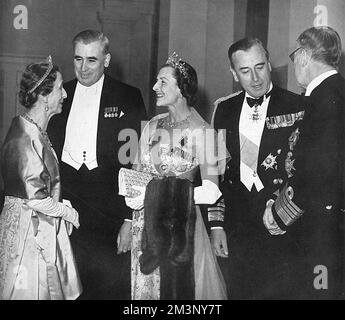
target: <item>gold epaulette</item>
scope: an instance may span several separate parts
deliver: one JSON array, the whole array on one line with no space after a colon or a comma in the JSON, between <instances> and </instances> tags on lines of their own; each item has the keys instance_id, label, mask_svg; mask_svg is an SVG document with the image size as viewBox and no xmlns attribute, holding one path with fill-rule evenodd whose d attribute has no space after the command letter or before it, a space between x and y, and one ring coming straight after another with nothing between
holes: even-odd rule
<instances>
[{"instance_id":1,"label":"gold epaulette","mask_svg":"<svg viewBox=\"0 0 345 320\"><path fill-rule=\"evenodd\" d=\"M218 106L219 104L220 103L236 96L243 92L244 91L237 91L237 92L230 94L226 96L221 97L214 101L216 102L213 103L214 107L213 113L212 116L211 121L212 127L214 122L214 117Z\"/></svg>"}]
</instances>

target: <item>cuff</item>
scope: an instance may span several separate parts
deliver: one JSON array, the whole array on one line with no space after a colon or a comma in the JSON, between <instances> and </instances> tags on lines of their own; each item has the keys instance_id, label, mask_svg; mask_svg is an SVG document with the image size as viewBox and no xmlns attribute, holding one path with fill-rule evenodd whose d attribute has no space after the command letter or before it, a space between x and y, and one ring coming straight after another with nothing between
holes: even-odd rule
<instances>
[{"instance_id":1,"label":"cuff","mask_svg":"<svg viewBox=\"0 0 345 320\"><path fill-rule=\"evenodd\" d=\"M289 226L293 224L299 217L301 217L304 212L305 211L300 208L292 201L294 194L293 187L286 185L283 189L276 200L272 208L274 212L280 219L284 224L285 226Z\"/></svg>"},{"instance_id":2,"label":"cuff","mask_svg":"<svg viewBox=\"0 0 345 320\"><path fill-rule=\"evenodd\" d=\"M225 212L225 205L224 198L221 198L215 205L211 206L208 207L208 220L212 225L212 227L219 227L223 224L224 220Z\"/></svg>"}]
</instances>

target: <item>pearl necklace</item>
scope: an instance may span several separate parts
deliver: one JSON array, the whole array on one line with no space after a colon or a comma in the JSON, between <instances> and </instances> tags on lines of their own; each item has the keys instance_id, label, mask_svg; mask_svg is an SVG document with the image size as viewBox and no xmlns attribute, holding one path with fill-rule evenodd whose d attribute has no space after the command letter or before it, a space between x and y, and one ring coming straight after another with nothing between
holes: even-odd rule
<instances>
[{"instance_id":1,"label":"pearl necklace","mask_svg":"<svg viewBox=\"0 0 345 320\"><path fill-rule=\"evenodd\" d=\"M36 126L41 134L45 139L51 148L52 146L52 144L46 131L43 130L30 116L26 113L22 115L21 116L28 121Z\"/></svg>"}]
</instances>

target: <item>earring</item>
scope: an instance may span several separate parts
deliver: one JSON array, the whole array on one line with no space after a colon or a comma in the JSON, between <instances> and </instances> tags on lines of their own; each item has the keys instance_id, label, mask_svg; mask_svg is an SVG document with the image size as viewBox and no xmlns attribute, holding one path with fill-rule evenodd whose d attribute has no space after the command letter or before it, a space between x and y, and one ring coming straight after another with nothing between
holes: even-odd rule
<instances>
[{"instance_id":1,"label":"earring","mask_svg":"<svg viewBox=\"0 0 345 320\"><path fill-rule=\"evenodd\" d=\"M48 106L48 102L45 102L45 111L47 112L49 110Z\"/></svg>"}]
</instances>

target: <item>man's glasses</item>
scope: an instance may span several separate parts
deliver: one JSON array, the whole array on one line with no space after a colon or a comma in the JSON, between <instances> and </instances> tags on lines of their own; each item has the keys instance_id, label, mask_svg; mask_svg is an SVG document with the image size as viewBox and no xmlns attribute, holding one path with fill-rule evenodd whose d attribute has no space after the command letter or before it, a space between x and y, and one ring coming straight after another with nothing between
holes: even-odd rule
<instances>
[{"instance_id":1,"label":"man's glasses","mask_svg":"<svg viewBox=\"0 0 345 320\"><path fill-rule=\"evenodd\" d=\"M297 47L293 52L289 54L289 58L290 58L293 63L294 61L296 52L297 53L300 49L304 49L301 47Z\"/></svg>"}]
</instances>

